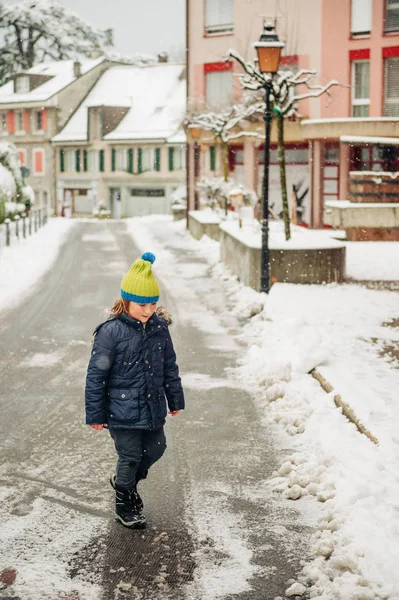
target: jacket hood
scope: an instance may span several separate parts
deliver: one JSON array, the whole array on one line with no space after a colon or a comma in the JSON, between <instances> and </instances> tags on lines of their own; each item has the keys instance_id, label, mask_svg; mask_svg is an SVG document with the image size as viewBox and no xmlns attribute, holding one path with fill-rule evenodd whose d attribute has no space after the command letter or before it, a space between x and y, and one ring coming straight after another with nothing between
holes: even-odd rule
<instances>
[{"instance_id":1,"label":"jacket hood","mask_svg":"<svg viewBox=\"0 0 399 600\"><path fill-rule=\"evenodd\" d=\"M163 318L169 326L170 325L173 323L173 320L169 312L163 307L159 307L156 312L156 315Z\"/></svg>"}]
</instances>

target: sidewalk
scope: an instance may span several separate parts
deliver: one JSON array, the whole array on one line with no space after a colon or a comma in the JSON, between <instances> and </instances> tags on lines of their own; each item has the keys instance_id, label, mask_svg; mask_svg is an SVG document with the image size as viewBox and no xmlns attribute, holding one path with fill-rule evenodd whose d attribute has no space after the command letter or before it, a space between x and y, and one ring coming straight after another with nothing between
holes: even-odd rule
<instances>
[{"instance_id":1,"label":"sidewalk","mask_svg":"<svg viewBox=\"0 0 399 600\"><path fill-rule=\"evenodd\" d=\"M246 345L240 367L234 371L236 379L258 393L258 403L265 423L274 423L287 456L274 482L275 490L289 498L301 500L298 505L307 514L318 501L322 503L322 516L313 543L314 558L304 569L300 581L314 598L346 600L350 597L368 599L399 598L399 578L396 562L399 551L399 479L397 468L399 456L399 407L397 400L399 373L392 352L399 340L397 321L399 309L399 292L369 289L360 285L303 286L276 284L267 299L240 285L220 265L214 264L213 273L230 297L230 310L239 315L255 315L242 329L238 339ZM218 256L218 243L205 239L196 243L184 230L184 223L151 222L144 219L131 222L132 232L139 246L146 242L154 247L152 238L169 252L196 252L216 264ZM339 413L332 400L307 373L315 366L342 396L380 443L377 448ZM384 274L392 278L392 266ZM362 278L364 271L357 270Z\"/></svg>"}]
</instances>

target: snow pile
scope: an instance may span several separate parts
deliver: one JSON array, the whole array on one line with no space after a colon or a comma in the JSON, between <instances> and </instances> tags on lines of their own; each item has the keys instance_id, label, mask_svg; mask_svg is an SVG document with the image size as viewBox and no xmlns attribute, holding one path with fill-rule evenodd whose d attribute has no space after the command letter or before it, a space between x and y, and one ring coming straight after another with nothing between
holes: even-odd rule
<instances>
[{"instance_id":1,"label":"snow pile","mask_svg":"<svg viewBox=\"0 0 399 600\"><path fill-rule=\"evenodd\" d=\"M12 201L16 195L16 183L14 178L11 172L2 164L0 164L0 201L5 201L8 203Z\"/></svg>"},{"instance_id":2,"label":"snow pile","mask_svg":"<svg viewBox=\"0 0 399 600\"><path fill-rule=\"evenodd\" d=\"M74 223L71 219L54 218L50 220L47 225L30 237L2 250L0 257L0 309L5 310L10 304L14 306L25 300L29 294L34 292L34 287L42 276L49 270L56 259L59 251Z\"/></svg>"}]
</instances>

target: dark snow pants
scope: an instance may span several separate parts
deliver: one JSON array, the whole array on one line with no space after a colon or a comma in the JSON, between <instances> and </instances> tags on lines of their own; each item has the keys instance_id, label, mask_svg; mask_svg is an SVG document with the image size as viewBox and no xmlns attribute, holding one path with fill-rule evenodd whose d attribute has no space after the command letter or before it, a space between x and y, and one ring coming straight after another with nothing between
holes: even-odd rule
<instances>
[{"instance_id":1,"label":"dark snow pants","mask_svg":"<svg viewBox=\"0 0 399 600\"><path fill-rule=\"evenodd\" d=\"M139 480L146 478L150 467L161 458L166 449L166 440L163 427L154 431L139 429L123 429L113 428L109 430L111 436L114 441L118 457L116 473L116 483L119 487L131 490L135 487Z\"/></svg>"}]
</instances>

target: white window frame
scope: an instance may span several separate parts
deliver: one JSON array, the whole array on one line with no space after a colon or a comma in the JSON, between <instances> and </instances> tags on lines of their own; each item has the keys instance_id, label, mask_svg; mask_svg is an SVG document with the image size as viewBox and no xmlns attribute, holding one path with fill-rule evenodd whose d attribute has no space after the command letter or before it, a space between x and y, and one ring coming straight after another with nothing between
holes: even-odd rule
<instances>
[{"instance_id":1,"label":"white window frame","mask_svg":"<svg viewBox=\"0 0 399 600\"><path fill-rule=\"evenodd\" d=\"M365 59L363 60L358 60L352 61L351 68L351 83L352 81L351 89L352 111L352 117L354 117L354 107L359 106L370 106L370 59ZM356 88L356 81L355 77L356 73L356 65L362 63L369 63L369 91L368 89L369 94L368 98L355 98ZM357 118L362 118L361 116Z\"/></svg>"},{"instance_id":2,"label":"white window frame","mask_svg":"<svg viewBox=\"0 0 399 600\"><path fill-rule=\"evenodd\" d=\"M16 111L15 112L15 133L17 134L21 134L25 133L24 128L24 113L22 110L18 110ZM21 127L18 126L21 125ZM20 119L20 124L19 122Z\"/></svg>"},{"instance_id":3,"label":"white window frame","mask_svg":"<svg viewBox=\"0 0 399 600\"><path fill-rule=\"evenodd\" d=\"M16 77L15 82L15 93L28 93L30 90L30 80L29 76L28 76L21 75Z\"/></svg>"},{"instance_id":4,"label":"white window frame","mask_svg":"<svg viewBox=\"0 0 399 600\"><path fill-rule=\"evenodd\" d=\"M142 155L142 165L143 171L154 171L155 169L155 148L143 148Z\"/></svg>"},{"instance_id":5,"label":"white window frame","mask_svg":"<svg viewBox=\"0 0 399 600\"><path fill-rule=\"evenodd\" d=\"M397 27L393 28L387 28L387 20L388 22L387 16L389 11L399 11L399 1L396 1L391 4L390 5L389 0L385 0L385 5L384 10L385 8L384 19L384 33L397 33L399 30L399 24ZM398 19L398 24L399 22L399 17Z\"/></svg>"},{"instance_id":6,"label":"white window frame","mask_svg":"<svg viewBox=\"0 0 399 600\"><path fill-rule=\"evenodd\" d=\"M176 152L175 156L176 160L176 170L185 170L186 166L186 150L185 146L181 145L176 147Z\"/></svg>"},{"instance_id":7,"label":"white window frame","mask_svg":"<svg viewBox=\"0 0 399 600\"><path fill-rule=\"evenodd\" d=\"M225 71L213 71L205 73L205 83L206 103L209 108L219 108L229 104L233 101L234 94L233 89L233 70L227 70ZM226 78L226 83L219 82L217 84L216 77L221 79ZM229 79L229 89L227 89L227 76ZM216 79L212 83L213 89L211 87L211 80Z\"/></svg>"},{"instance_id":8,"label":"white window frame","mask_svg":"<svg viewBox=\"0 0 399 600\"><path fill-rule=\"evenodd\" d=\"M66 172L70 173L75 172L76 168L75 155L75 151L70 149L66 150L65 151L65 172Z\"/></svg>"},{"instance_id":9,"label":"white window frame","mask_svg":"<svg viewBox=\"0 0 399 600\"><path fill-rule=\"evenodd\" d=\"M234 0L205 0L204 5L204 9L205 13L204 17L205 21L205 31L207 35L232 33L234 30Z\"/></svg>"},{"instance_id":10,"label":"white window frame","mask_svg":"<svg viewBox=\"0 0 399 600\"><path fill-rule=\"evenodd\" d=\"M43 176L45 175L46 169L45 154L45 150L42 148L33 148L32 153L32 170L34 175ZM42 161L43 169L41 172L37 172L36 169L36 162L35 157L36 159L36 153L41 153L42 155Z\"/></svg>"},{"instance_id":11,"label":"white window frame","mask_svg":"<svg viewBox=\"0 0 399 600\"><path fill-rule=\"evenodd\" d=\"M127 149L117 149L116 152L116 171L127 171L128 165L128 153Z\"/></svg>"},{"instance_id":12,"label":"white window frame","mask_svg":"<svg viewBox=\"0 0 399 600\"><path fill-rule=\"evenodd\" d=\"M90 150L88 154L88 170L89 172L98 173L99 171L99 151L97 150Z\"/></svg>"},{"instance_id":13,"label":"white window frame","mask_svg":"<svg viewBox=\"0 0 399 600\"><path fill-rule=\"evenodd\" d=\"M388 78L387 74L388 66L390 61L394 61L399 63L399 57L388 58L384 59L384 116L393 116L386 113L386 109L387 105L397 105L397 115L393 115L396 117L399 116L399 91L397 97L387 98L387 86ZM399 77L399 68L398 70L398 79ZM399 87L399 81L398 83L398 89Z\"/></svg>"},{"instance_id":14,"label":"white window frame","mask_svg":"<svg viewBox=\"0 0 399 600\"><path fill-rule=\"evenodd\" d=\"M370 35L372 27L373 0L351 0L351 35L354 36Z\"/></svg>"}]
</instances>

